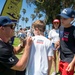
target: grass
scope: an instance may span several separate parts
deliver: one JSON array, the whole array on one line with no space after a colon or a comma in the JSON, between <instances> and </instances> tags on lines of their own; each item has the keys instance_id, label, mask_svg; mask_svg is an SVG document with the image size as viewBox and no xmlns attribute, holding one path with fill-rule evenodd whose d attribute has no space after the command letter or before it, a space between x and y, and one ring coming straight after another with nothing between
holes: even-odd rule
<instances>
[{"instance_id":1,"label":"grass","mask_svg":"<svg viewBox=\"0 0 75 75\"><path fill-rule=\"evenodd\" d=\"M20 38L16 38L15 37L13 46L18 46L20 42L19 39ZM20 53L16 55L18 58L21 58L22 54Z\"/></svg>"},{"instance_id":2,"label":"grass","mask_svg":"<svg viewBox=\"0 0 75 75\"><path fill-rule=\"evenodd\" d=\"M14 40L14 44L12 45L17 46L18 46L19 42L19 38L15 38Z\"/></svg>"}]
</instances>

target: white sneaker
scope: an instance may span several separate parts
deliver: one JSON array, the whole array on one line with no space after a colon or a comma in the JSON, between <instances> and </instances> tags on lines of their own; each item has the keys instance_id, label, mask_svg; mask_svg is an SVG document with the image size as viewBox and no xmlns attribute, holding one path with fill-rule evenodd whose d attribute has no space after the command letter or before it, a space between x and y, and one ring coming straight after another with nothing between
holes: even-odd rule
<instances>
[{"instance_id":1,"label":"white sneaker","mask_svg":"<svg viewBox=\"0 0 75 75\"><path fill-rule=\"evenodd\" d=\"M56 72L54 72L50 75L56 75Z\"/></svg>"}]
</instances>

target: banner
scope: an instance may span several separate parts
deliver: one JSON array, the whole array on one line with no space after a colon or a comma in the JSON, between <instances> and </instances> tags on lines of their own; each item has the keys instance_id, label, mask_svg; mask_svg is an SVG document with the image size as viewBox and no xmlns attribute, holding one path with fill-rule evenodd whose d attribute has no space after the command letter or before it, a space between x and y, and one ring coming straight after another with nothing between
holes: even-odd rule
<instances>
[{"instance_id":1,"label":"banner","mask_svg":"<svg viewBox=\"0 0 75 75\"><path fill-rule=\"evenodd\" d=\"M22 1L24 0L6 0L6 1L1 13L2 16L8 16L13 20L18 20L20 15L20 13L19 15L22 5Z\"/></svg>"},{"instance_id":2,"label":"banner","mask_svg":"<svg viewBox=\"0 0 75 75\"><path fill-rule=\"evenodd\" d=\"M37 2L42 3L45 1L43 0L26 0L26 3L30 4L29 3L37 1Z\"/></svg>"}]
</instances>

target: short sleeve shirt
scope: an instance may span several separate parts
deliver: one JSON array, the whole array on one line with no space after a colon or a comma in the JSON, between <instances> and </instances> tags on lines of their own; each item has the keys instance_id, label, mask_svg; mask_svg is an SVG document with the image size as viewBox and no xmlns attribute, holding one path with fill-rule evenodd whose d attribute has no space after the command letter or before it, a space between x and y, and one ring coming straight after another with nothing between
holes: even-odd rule
<instances>
[{"instance_id":1,"label":"short sleeve shirt","mask_svg":"<svg viewBox=\"0 0 75 75\"><path fill-rule=\"evenodd\" d=\"M51 29L53 30L50 30L48 37L49 38L51 38L53 43L54 43L59 40L59 29L55 30L56 29Z\"/></svg>"},{"instance_id":2,"label":"short sleeve shirt","mask_svg":"<svg viewBox=\"0 0 75 75\"><path fill-rule=\"evenodd\" d=\"M48 69L48 58L49 56L53 56L52 44L51 44L50 40L45 37L40 35L41 36L36 36L32 37L33 41L33 43L31 47L31 50L29 59L28 64L26 70L26 75L47 75Z\"/></svg>"},{"instance_id":3,"label":"short sleeve shirt","mask_svg":"<svg viewBox=\"0 0 75 75\"><path fill-rule=\"evenodd\" d=\"M60 57L61 61L68 62L69 64L72 60L74 56L75 52L75 27L73 26L66 28L60 27L60 35L59 33L60 39Z\"/></svg>"},{"instance_id":4,"label":"short sleeve shirt","mask_svg":"<svg viewBox=\"0 0 75 75\"><path fill-rule=\"evenodd\" d=\"M0 42L0 75L15 75L15 71L10 68L13 67L18 61L18 59L15 55L13 51L13 45L12 47L9 43L5 43L1 41Z\"/></svg>"}]
</instances>

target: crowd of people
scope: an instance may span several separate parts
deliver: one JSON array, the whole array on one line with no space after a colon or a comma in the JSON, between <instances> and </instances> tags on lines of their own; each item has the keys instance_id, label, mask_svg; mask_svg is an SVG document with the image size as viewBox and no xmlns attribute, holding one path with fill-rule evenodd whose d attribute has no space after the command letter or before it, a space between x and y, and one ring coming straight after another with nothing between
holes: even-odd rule
<instances>
[{"instance_id":1,"label":"crowd of people","mask_svg":"<svg viewBox=\"0 0 75 75\"><path fill-rule=\"evenodd\" d=\"M45 22L41 20L37 20L32 23L32 27L28 31L25 29L20 28L19 33L18 31L18 36L17 36L20 40L20 44L16 47L14 47L10 41L14 36L14 32L16 25L16 23L11 20L8 16L0 16L0 75L53 75L57 75L57 67L59 67L59 69L60 75L72 75L74 74L75 56L75 50L74 52L75 46L75 26L72 25L72 21L74 20L75 16L75 11L71 8L64 8L59 15L60 16L60 20L56 18L53 20L52 24L52 28L49 32L47 36L45 36L46 23ZM23 49L23 53L20 59L17 59L19 58L15 55L22 51ZM51 74L52 64L54 67L54 69L52 74ZM55 64L57 64L56 61L59 61L58 66ZM57 55L58 57L60 59L57 59ZM53 62L55 63L52 63Z\"/></svg>"}]
</instances>

